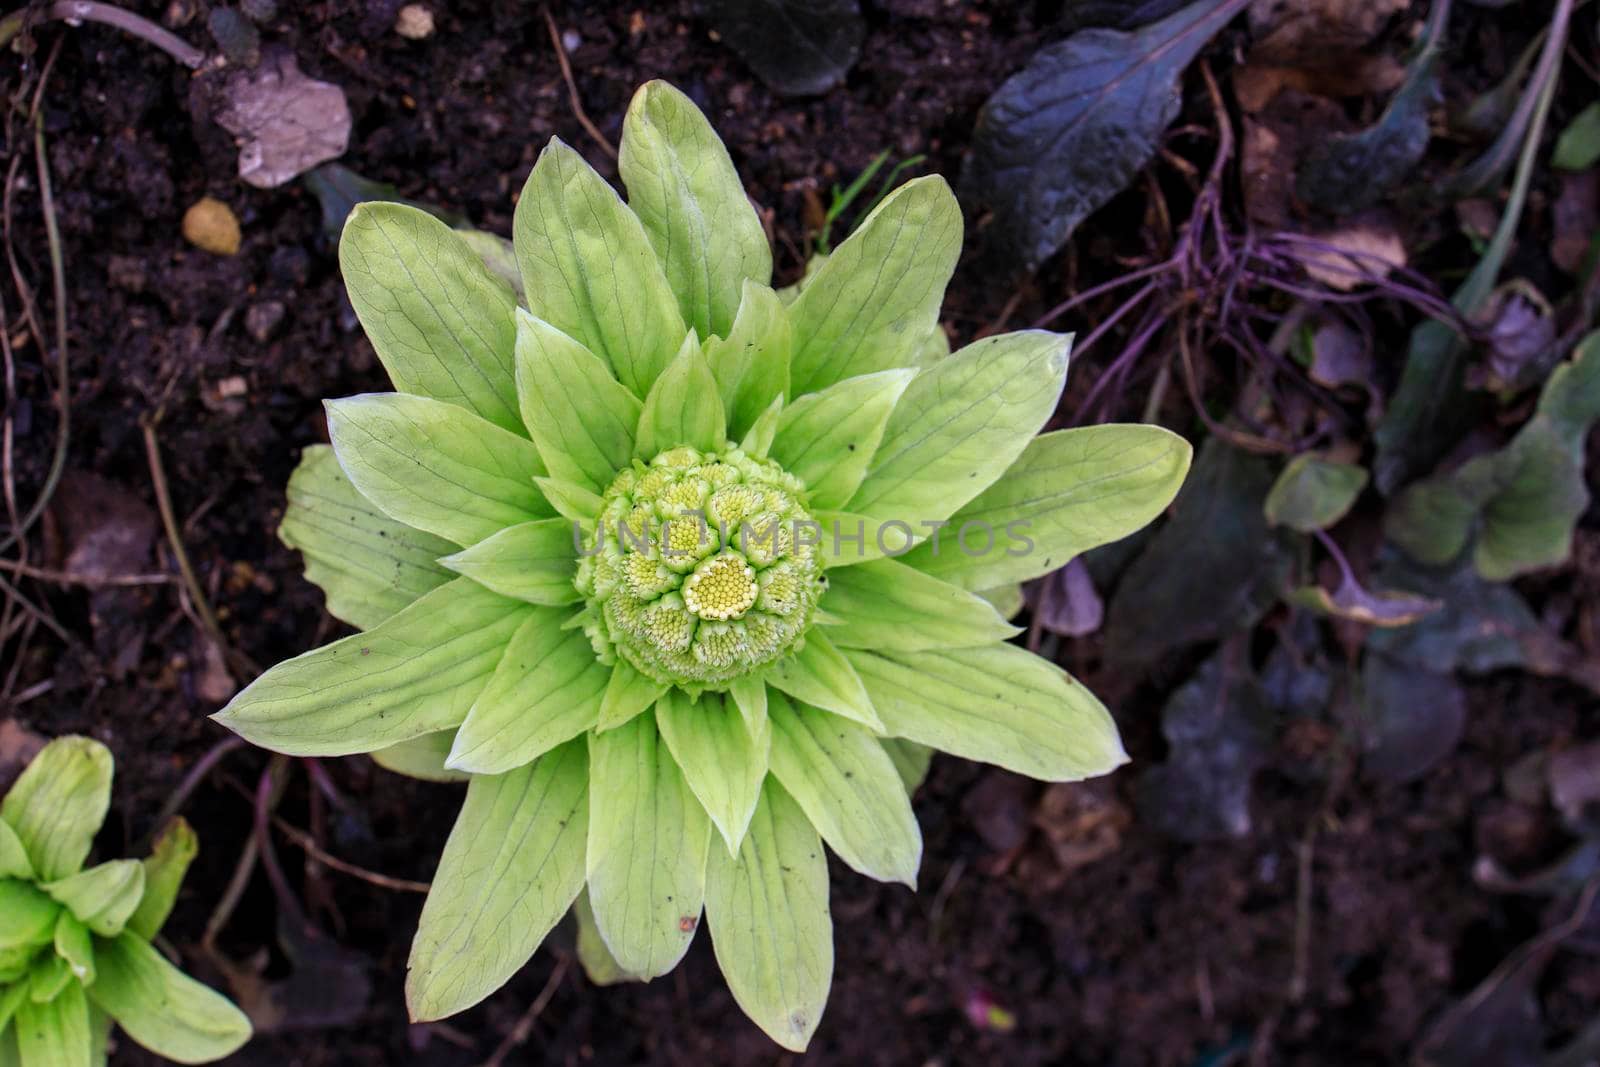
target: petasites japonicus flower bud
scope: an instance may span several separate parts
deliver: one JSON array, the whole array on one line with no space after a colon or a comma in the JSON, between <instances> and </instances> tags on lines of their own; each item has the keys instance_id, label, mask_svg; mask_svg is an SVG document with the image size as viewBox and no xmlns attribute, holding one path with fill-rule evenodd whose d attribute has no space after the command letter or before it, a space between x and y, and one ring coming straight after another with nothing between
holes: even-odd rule
<instances>
[{"instance_id":1,"label":"petasites japonicus flower bud","mask_svg":"<svg viewBox=\"0 0 1600 1067\"><path fill-rule=\"evenodd\" d=\"M544 148L516 206L512 242L454 232L427 213L388 202L358 205L345 226L339 256L351 300L396 389L327 403L331 445L309 448L290 482L282 538L301 552L332 613L364 631L273 667L218 716L248 740L296 756L363 753L404 774L470 782L413 943L407 991L413 1017L434 1020L473 1005L507 981L569 908L577 907L586 964L648 980L676 966L706 914L718 961L740 1006L778 1043L803 1050L820 1019L833 969L825 849L868 877L914 885L922 846L909 798L934 748L1056 782L1107 773L1126 759L1106 709L1056 666L1010 643L1018 584L1146 524L1171 501L1189 465L1189 445L1156 426L1105 426L1037 434L1056 411L1071 338L1038 330L992 336L950 353L937 313L961 246L962 214L941 177L915 178L891 192L794 290L773 290L768 239L719 138L685 95L658 81L638 92L625 119L618 166L628 201L560 140Z\"/></svg>"}]
</instances>

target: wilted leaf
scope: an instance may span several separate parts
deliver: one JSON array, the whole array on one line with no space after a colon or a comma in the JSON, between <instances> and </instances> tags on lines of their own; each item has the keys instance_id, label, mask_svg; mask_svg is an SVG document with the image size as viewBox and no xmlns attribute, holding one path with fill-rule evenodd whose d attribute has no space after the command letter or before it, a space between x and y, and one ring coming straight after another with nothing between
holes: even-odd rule
<instances>
[{"instance_id":1,"label":"wilted leaf","mask_svg":"<svg viewBox=\"0 0 1600 1067\"><path fill-rule=\"evenodd\" d=\"M240 146L239 173L242 180L261 189L277 187L312 168L342 155L347 147L353 121L344 92L339 86L310 78L299 70L294 55L285 52L273 55L256 68L235 73L226 81L216 121L235 136Z\"/></svg>"},{"instance_id":2,"label":"wilted leaf","mask_svg":"<svg viewBox=\"0 0 1600 1067\"><path fill-rule=\"evenodd\" d=\"M1185 5L1188 0L1069 0L1061 19L1060 29L1069 33L1092 27L1105 27L1120 30L1129 30L1171 15Z\"/></svg>"},{"instance_id":3,"label":"wilted leaf","mask_svg":"<svg viewBox=\"0 0 1600 1067\"><path fill-rule=\"evenodd\" d=\"M1211 438L1204 443L1189 478L1173 506L1173 517L1157 532L1123 576L1110 603L1107 642L1112 654L1127 663L1145 663L1183 645L1217 638L1252 625L1278 597L1286 582L1292 561L1292 534L1268 527L1262 506L1273 481L1271 463Z\"/></svg>"},{"instance_id":4,"label":"wilted leaf","mask_svg":"<svg viewBox=\"0 0 1600 1067\"><path fill-rule=\"evenodd\" d=\"M1103 621L1104 605L1082 556L1073 559L1065 566L1030 584L1027 590L1043 630L1063 636L1079 637L1097 632Z\"/></svg>"},{"instance_id":5,"label":"wilted leaf","mask_svg":"<svg viewBox=\"0 0 1600 1067\"><path fill-rule=\"evenodd\" d=\"M1538 630L1539 623L1520 595L1508 586L1482 580L1468 567L1451 572L1422 569L1397 558L1387 561L1374 577L1376 583L1440 602L1440 610L1407 627L1374 632L1368 637L1366 649L1432 673L1447 674L1457 669L1476 674L1525 665L1524 634Z\"/></svg>"},{"instance_id":6,"label":"wilted leaf","mask_svg":"<svg viewBox=\"0 0 1600 1067\"><path fill-rule=\"evenodd\" d=\"M1519 390L1542 379L1548 374L1554 358L1557 327L1553 310L1541 293L1529 283L1512 282L1494 292L1479 318L1483 323L1488 352L1486 363L1487 379L1483 386L1492 390Z\"/></svg>"},{"instance_id":7,"label":"wilted leaf","mask_svg":"<svg viewBox=\"0 0 1600 1067\"><path fill-rule=\"evenodd\" d=\"M305 174L305 184L317 198L321 208L323 233L332 241L337 241L350 211L359 203L371 201L386 201L405 204L429 212L452 226L460 225L465 219L435 206L410 200L400 196L396 187L390 184L370 180L340 163L330 163L317 167Z\"/></svg>"},{"instance_id":8,"label":"wilted leaf","mask_svg":"<svg viewBox=\"0 0 1600 1067\"><path fill-rule=\"evenodd\" d=\"M867 31L856 0L701 0L701 11L719 34L770 88L784 95L803 96L823 93L841 81L858 58Z\"/></svg>"},{"instance_id":9,"label":"wilted leaf","mask_svg":"<svg viewBox=\"0 0 1600 1067\"><path fill-rule=\"evenodd\" d=\"M1330 53L1364 46L1376 36L1387 20L1408 6L1408 0L1254 0L1249 13L1250 28L1256 40L1255 50L1281 63L1312 62Z\"/></svg>"},{"instance_id":10,"label":"wilted leaf","mask_svg":"<svg viewBox=\"0 0 1600 1067\"><path fill-rule=\"evenodd\" d=\"M1384 781L1405 782L1420 776L1452 752L1460 739L1465 719L1465 695L1450 673L1436 673L1369 648L1362 661L1359 714L1364 753L1363 766L1367 773Z\"/></svg>"},{"instance_id":11,"label":"wilted leaf","mask_svg":"<svg viewBox=\"0 0 1600 1067\"><path fill-rule=\"evenodd\" d=\"M1313 585L1294 590L1287 598L1290 603L1322 614L1351 620L1378 627L1395 627L1409 625L1440 608L1440 602L1424 597L1397 591L1368 591L1352 575L1346 574L1336 589L1331 592L1319 586Z\"/></svg>"},{"instance_id":12,"label":"wilted leaf","mask_svg":"<svg viewBox=\"0 0 1600 1067\"><path fill-rule=\"evenodd\" d=\"M1339 229L1314 235L1323 247L1309 247L1299 252L1300 262L1310 277L1337 291L1348 292L1383 279L1407 265L1408 257L1395 224L1384 212L1374 211L1349 221Z\"/></svg>"},{"instance_id":13,"label":"wilted leaf","mask_svg":"<svg viewBox=\"0 0 1600 1067\"><path fill-rule=\"evenodd\" d=\"M969 198L994 208L992 253L1015 258L1023 269L1032 270L1066 243L1077 224L1119 192L1150 159L1180 107L1179 79L1184 69L1211 38L1245 6L1243 0L1203 0L1134 32L1088 29L1037 52L1024 69L1006 81L983 106L962 185Z\"/></svg>"},{"instance_id":14,"label":"wilted leaf","mask_svg":"<svg viewBox=\"0 0 1600 1067\"><path fill-rule=\"evenodd\" d=\"M1249 797L1253 774L1263 763L1271 745L1273 717L1258 679L1239 663L1241 649L1225 647L1203 664L1194 678L1174 693L1163 710L1162 730L1170 745L1166 762L1145 772L1139 781L1138 792L1142 815L1166 834L1188 841L1205 841L1244 837L1250 831Z\"/></svg>"},{"instance_id":15,"label":"wilted leaf","mask_svg":"<svg viewBox=\"0 0 1600 1067\"><path fill-rule=\"evenodd\" d=\"M1406 80L1375 125L1357 133L1329 138L1306 159L1297 175L1296 190L1305 202L1336 215L1351 214L1377 202L1405 178L1424 155L1431 137L1427 110L1437 90L1432 68L1437 52L1430 50L1414 62Z\"/></svg>"},{"instance_id":16,"label":"wilted leaf","mask_svg":"<svg viewBox=\"0 0 1600 1067\"><path fill-rule=\"evenodd\" d=\"M1600 249L1600 171L1590 170L1580 174L1564 175L1560 180L1560 192L1552 206L1551 228L1553 232L1550 250L1552 261L1567 274L1581 274L1586 261Z\"/></svg>"},{"instance_id":17,"label":"wilted leaf","mask_svg":"<svg viewBox=\"0 0 1600 1067\"><path fill-rule=\"evenodd\" d=\"M1311 533L1334 525L1347 514L1367 483L1367 472L1358 465L1328 460L1306 452L1292 459L1276 480L1264 503L1264 517L1274 525L1285 525L1303 533Z\"/></svg>"}]
</instances>

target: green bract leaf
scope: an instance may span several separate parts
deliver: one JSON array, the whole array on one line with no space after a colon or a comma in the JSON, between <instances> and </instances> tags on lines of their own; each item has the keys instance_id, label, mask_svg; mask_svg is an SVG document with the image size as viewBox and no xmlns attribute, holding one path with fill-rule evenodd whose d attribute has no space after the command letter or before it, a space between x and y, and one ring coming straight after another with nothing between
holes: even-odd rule
<instances>
[{"instance_id":1,"label":"green bract leaf","mask_svg":"<svg viewBox=\"0 0 1600 1067\"><path fill-rule=\"evenodd\" d=\"M54 934L54 945L57 956L65 962L74 979L85 986L93 984L96 976L93 940L88 926L67 912L63 912L57 919Z\"/></svg>"},{"instance_id":2,"label":"green bract leaf","mask_svg":"<svg viewBox=\"0 0 1600 1067\"><path fill-rule=\"evenodd\" d=\"M613 667L602 698L600 711L595 728L598 733L619 727L655 704L668 687L644 675L620 659Z\"/></svg>"},{"instance_id":3,"label":"green bract leaf","mask_svg":"<svg viewBox=\"0 0 1600 1067\"><path fill-rule=\"evenodd\" d=\"M28 978L29 998L33 1003L46 1003L54 999L68 984L75 984L70 966L65 959L58 955L50 955L36 962L32 968Z\"/></svg>"},{"instance_id":4,"label":"green bract leaf","mask_svg":"<svg viewBox=\"0 0 1600 1067\"><path fill-rule=\"evenodd\" d=\"M954 268L961 246L962 222L961 210L943 177L929 176L910 180L887 197L834 252L807 283L789 310L796 340L791 367L793 396L814 392L843 379L911 364L924 338L936 324L944 290Z\"/></svg>"},{"instance_id":5,"label":"green bract leaf","mask_svg":"<svg viewBox=\"0 0 1600 1067\"><path fill-rule=\"evenodd\" d=\"M82 866L109 807L113 768L112 754L101 744L86 737L70 736L53 740L40 751L18 778L0 804L0 818L8 823L26 850L38 879L54 880L77 872Z\"/></svg>"},{"instance_id":6,"label":"green bract leaf","mask_svg":"<svg viewBox=\"0 0 1600 1067\"><path fill-rule=\"evenodd\" d=\"M397 390L462 406L506 430L520 433L512 366L514 298L459 236L431 215L405 204L369 202L356 205L345 224L339 250L341 269L352 305Z\"/></svg>"},{"instance_id":7,"label":"green bract leaf","mask_svg":"<svg viewBox=\"0 0 1600 1067\"><path fill-rule=\"evenodd\" d=\"M195 833L186 820L179 817L172 820L164 827L155 842L151 855L144 860L144 891L137 908L127 921L126 929L147 940L153 939L165 923L172 909L182 882L190 865L198 852L198 843Z\"/></svg>"},{"instance_id":8,"label":"green bract leaf","mask_svg":"<svg viewBox=\"0 0 1600 1067\"><path fill-rule=\"evenodd\" d=\"M36 876L24 845L7 822L0 820L0 879L9 879L13 878L32 881Z\"/></svg>"},{"instance_id":9,"label":"green bract leaf","mask_svg":"<svg viewBox=\"0 0 1600 1067\"><path fill-rule=\"evenodd\" d=\"M778 663L769 671L767 680L774 687L805 703L858 722L881 734L885 731L865 688L847 658L816 628L807 635L805 646L795 655Z\"/></svg>"},{"instance_id":10,"label":"green bract leaf","mask_svg":"<svg viewBox=\"0 0 1600 1067\"><path fill-rule=\"evenodd\" d=\"M782 410L770 454L772 458L805 483L814 507L841 507L856 492L879 445L892 410L917 372L910 369L897 369L846 379L815 393L803 396Z\"/></svg>"},{"instance_id":11,"label":"green bract leaf","mask_svg":"<svg viewBox=\"0 0 1600 1067\"><path fill-rule=\"evenodd\" d=\"M454 742L456 729L448 729L431 733L385 748L375 750L369 754L377 764L387 770L420 780L446 783L465 782L471 777L467 772L452 770L445 765Z\"/></svg>"},{"instance_id":12,"label":"green bract leaf","mask_svg":"<svg viewBox=\"0 0 1600 1067\"><path fill-rule=\"evenodd\" d=\"M255 744L294 755L344 755L373 751L439 730L459 726L498 665L511 635L537 608L502 597L463 577L430 593L379 626L278 664L241 692L214 718Z\"/></svg>"},{"instance_id":13,"label":"green bract leaf","mask_svg":"<svg viewBox=\"0 0 1600 1067\"><path fill-rule=\"evenodd\" d=\"M856 651L847 653L891 735L905 737L963 757L997 765L1044 781L1073 781L1108 773L1127 761L1115 725L1105 708L1082 686L1050 662L1014 646L996 645L982 648L915 653Z\"/></svg>"},{"instance_id":14,"label":"green bract leaf","mask_svg":"<svg viewBox=\"0 0 1600 1067\"><path fill-rule=\"evenodd\" d=\"M566 518L553 518L510 526L463 551L441 558L440 563L498 593L534 604L556 606L569 604L582 598L572 584L576 570L574 526Z\"/></svg>"},{"instance_id":15,"label":"green bract leaf","mask_svg":"<svg viewBox=\"0 0 1600 1067\"><path fill-rule=\"evenodd\" d=\"M179 971L142 938L127 932L113 940L97 942L98 978L90 989L90 996L136 1043L175 1062L190 1064L210 1062L232 1054L252 1035L250 1020L223 996Z\"/></svg>"},{"instance_id":16,"label":"green bract leaf","mask_svg":"<svg viewBox=\"0 0 1600 1067\"><path fill-rule=\"evenodd\" d=\"M934 750L927 746L902 738L880 738L879 742L893 763L909 796L914 794L925 779L929 770Z\"/></svg>"},{"instance_id":17,"label":"green bract leaf","mask_svg":"<svg viewBox=\"0 0 1600 1067\"><path fill-rule=\"evenodd\" d=\"M95 933L104 937L114 937L121 932L130 916L134 913L144 892L144 867L138 860L117 860L107 862L58 880L44 883L41 887Z\"/></svg>"},{"instance_id":18,"label":"green bract leaf","mask_svg":"<svg viewBox=\"0 0 1600 1067\"><path fill-rule=\"evenodd\" d=\"M579 894L574 903L572 911L576 926L576 954L588 980L594 985L603 986L637 980L620 966L610 952L599 931L587 890Z\"/></svg>"},{"instance_id":19,"label":"green bract leaf","mask_svg":"<svg viewBox=\"0 0 1600 1067\"><path fill-rule=\"evenodd\" d=\"M508 644L493 677L476 700L456 736L447 767L479 774L499 774L529 763L547 751L595 726L610 672L596 661L593 648L582 631L562 628L571 613L562 609L534 607Z\"/></svg>"},{"instance_id":20,"label":"green bract leaf","mask_svg":"<svg viewBox=\"0 0 1600 1067\"><path fill-rule=\"evenodd\" d=\"M722 447L727 437L725 417L716 381L692 334L686 337L677 358L661 373L648 394L639 422L634 456L645 461L672 448L686 445L704 452L712 452Z\"/></svg>"},{"instance_id":21,"label":"green bract leaf","mask_svg":"<svg viewBox=\"0 0 1600 1067\"><path fill-rule=\"evenodd\" d=\"M0 953L47 944L52 938L56 921L62 909L58 903L30 883L14 879L0 879Z\"/></svg>"},{"instance_id":22,"label":"green bract leaf","mask_svg":"<svg viewBox=\"0 0 1600 1067\"><path fill-rule=\"evenodd\" d=\"M726 338L712 337L704 344L704 354L717 382L726 412L730 439L744 436L777 399L788 394L793 333L788 314L775 292L767 286L745 281L736 320Z\"/></svg>"},{"instance_id":23,"label":"green bract leaf","mask_svg":"<svg viewBox=\"0 0 1600 1067\"><path fill-rule=\"evenodd\" d=\"M765 412L755 421L739 443L740 449L753 458L762 459L769 458L771 449L775 439L784 404L782 395L775 397Z\"/></svg>"},{"instance_id":24,"label":"green bract leaf","mask_svg":"<svg viewBox=\"0 0 1600 1067\"><path fill-rule=\"evenodd\" d=\"M306 577L325 592L328 613L361 629L371 629L429 591L450 580L451 574L435 560L457 549L457 545L394 520L361 495L342 470L331 446L315 445L307 448L288 485L288 506L279 530L280 540L303 553Z\"/></svg>"},{"instance_id":25,"label":"green bract leaf","mask_svg":"<svg viewBox=\"0 0 1600 1067\"><path fill-rule=\"evenodd\" d=\"M70 982L54 998L42 1003L27 999L19 1004L13 1021L21 1062L24 1067L91 1067L97 1056L91 1045L88 1006L83 987L75 982Z\"/></svg>"},{"instance_id":26,"label":"green bract leaf","mask_svg":"<svg viewBox=\"0 0 1600 1067\"><path fill-rule=\"evenodd\" d=\"M740 712L747 730L753 739L758 740L768 732L767 716L768 706L768 687L764 679L758 676L748 675L733 680L729 685L728 696Z\"/></svg>"},{"instance_id":27,"label":"green bract leaf","mask_svg":"<svg viewBox=\"0 0 1600 1067\"><path fill-rule=\"evenodd\" d=\"M768 777L748 832L736 858L712 848L707 871L706 910L717 961L739 1006L775 1041L792 1051L804 1051L824 1009L833 969L832 925L828 905L827 863L818 835L802 810L774 778Z\"/></svg>"},{"instance_id":28,"label":"green bract leaf","mask_svg":"<svg viewBox=\"0 0 1600 1067\"><path fill-rule=\"evenodd\" d=\"M640 715L622 727L590 737L590 815L587 846L588 892L596 923L613 958L628 973L647 980L671 971L687 950L700 921L711 823L658 734L654 717Z\"/></svg>"},{"instance_id":29,"label":"green bract leaf","mask_svg":"<svg viewBox=\"0 0 1600 1067\"><path fill-rule=\"evenodd\" d=\"M727 150L700 110L679 90L662 81L649 81L635 93L624 120L618 165L630 202L659 258L684 320L704 339L712 335L725 336L734 319L745 280L766 284L772 272L771 254L761 222L748 199Z\"/></svg>"},{"instance_id":30,"label":"green bract leaf","mask_svg":"<svg viewBox=\"0 0 1600 1067\"><path fill-rule=\"evenodd\" d=\"M537 448L527 440L434 399L394 393L365 395L326 402L330 438L341 467L361 494L396 520L462 545L471 545L512 524L550 516L554 513L532 480L546 473Z\"/></svg>"},{"instance_id":31,"label":"green bract leaf","mask_svg":"<svg viewBox=\"0 0 1600 1067\"><path fill-rule=\"evenodd\" d=\"M655 708L660 733L694 795L721 834L729 854L738 852L769 766L770 729L753 739L737 710L719 693L704 693L694 702L680 690L667 690Z\"/></svg>"},{"instance_id":32,"label":"green bract leaf","mask_svg":"<svg viewBox=\"0 0 1600 1067\"><path fill-rule=\"evenodd\" d=\"M474 1005L507 981L525 962L574 901L584 884L588 809L588 765L585 741L580 738L550 751L533 764L500 776L473 776L462 811L451 832L420 919L408 966L406 995L413 1020L436 1020Z\"/></svg>"},{"instance_id":33,"label":"green bract leaf","mask_svg":"<svg viewBox=\"0 0 1600 1067\"><path fill-rule=\"evenodd\" d=\"M923 844L907 791L891 759L872 732L836 716L794 703L777 693L769 706L773 732L771 769L834 852L856 871L881 881L898 881L914 889Z\"/></svg>"},{"instance_id":34,"label":"green bract leaf","mask_svg":"<svg viewBox=\"0 0 1600 1067\"><path fill-rule=\"evenodd\" d=\"M816 548L826 569L846 567L881 558L904 556L921 538L910 522L896 518L882 520L848 512L818 508L812 513L820 529Z\"/></svg>"},{"instance_id":35,"label":"green bract leaf","mask_svg":"<svg viewBox=\"0 0 1600 1067\"><path fill-rule=\"evenodd\" d=\"M1048 573L1091 548L1125 537L1161 514L1182 486L1193 452L1187 441L1155 425L1106 425L1046 433L1033 440L997 482L951 516L938 541L924 541L903 562L966 589L979 590Z\"/></svg>"},{"instance_id":36,"label":"green bract leaf","mask_svg":"<svg viewBox=\"0 0 1600 1067\"><path fill-rule=\"evenodd\" d=\"M969 647L1006 640L1022 631L1006 622L988 601L959 587L927 575L900 561L884 559L833 571L821 607L840 621L827 629L828 638L840 647L911 651Z\"/></svg>"},{"instance_id":37,"label":"green bract leaf","mask_svg":"<svg viewBox=\"0 0 1600 1067\"><path fill-rule=\"evenodd\" d=\"M1359 465L1330 461L1306 452L1293 458L1280 474L1264 504L1264 515L1273 525L1284 525L1303 533L1311 533L1336 524L1348 513L1367 483L1368 473Z\"/></svg>"},{"instance_id":38,"label":"green bract leaf","mask_svg":"<svg viewBox=\"0 0 1600 1067\"><path fill-rule=\"evenodd\" d=\"M1020 454L1054 410L1065 380L1071 336L1040 331L1023 331L979 340L926 369L911 383L895 409L868 474L848 506L851 511L918 524L944 520L1000 477Z\"/></svg>"},{"instance_id":39,"label":"green bract leaf","mask_svg":"<svg viewBox=\"0 0 1600 1067\"><path fill-rule=\"evenodd\" d=\"M513 238L532 312L606 360L620 382L637 396L643 398L675 352L686 331L673 294L639 218L625 206L612 188L572 149L555 137L542 152L524 187L514 214Z\"/></svg>"},{"instance_id":40,"label":"green bract leaf","mask_svg":"<svg viewBox=\"0 0 1600 1067\"><path fill-rule=\"evenodd\" d=\"M555 327L519 310L517 317L516 361L518 390L522 414L546 464L556 477L597 493L607 487L615 471L627 464L633 452L635 431L642 408L640 401L612 377L601 358Z\"/></svg>"},{"instance_id":41,"label":"green bract leaf","mask_svg":"<svg viewBox=\"0 0 1600 1067\"><path fill-rule=\"evenodd\" d=\"M592 525L599 513L602 503L600 496L587 488L554 478L541 478L534 481L561 516L584 527Z\"/></svg>"}]
</instances>

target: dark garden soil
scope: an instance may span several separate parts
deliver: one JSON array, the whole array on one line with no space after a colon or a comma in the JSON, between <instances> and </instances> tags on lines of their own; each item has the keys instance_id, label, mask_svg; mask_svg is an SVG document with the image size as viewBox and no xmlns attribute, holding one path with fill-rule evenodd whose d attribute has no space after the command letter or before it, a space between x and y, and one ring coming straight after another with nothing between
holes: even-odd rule
<instances>
[{"instance_id":1,"label":"dark garden soil","mask_svg":"<svg viewBox=\"0 0 1600 1067\"><path fill-rule=\"evenodd\" d=\"M1428 1028L1518 945L1559 918L1535 898L1493 895L1473 883L1473 862L1486 853L1521 871L1557 855L1564 840L1549 809L1509 800L1501 778L1522 755L1593 731L1592 699L1568 684L1495 674L1471 684L1466 740L1420 782L1383 786L1346 770L1332 730L1290 731L1256 780L1248 837L1196 846L1162 837L1133 814L1136 770L1164 755L1157 712L1180 675L1171 664L1138 679L1110 675L1092 639L1061 644L1058 658L1111 698L1135 764L1105 784L1056 788L942 757L915 802L927 840L919 893L875 884L834 865L836 965L832 998L807 1063L1159 1065L1407 1063ZM175 572L159 526L142 425L152 420L184 543L233 651L265 665L343 633L275 533L300 448L325 438L320 399L387 387L344 294L316 199L298 182L263 192L238 181L233 141L210 120L205 91L165 55L103 26L38 30L36 64L60 43L42 103L69 293L71 435L67 471L29 560L48 569L102 534L119 572ZM279 1019L231 1062L262 1065L482 1064L538 1000L542 1009L505 1063L788 1063L738 1012L701 935L680 970L647 986L593 988L570 957L570 931L561 931L501 993L443 1027L409 1027L401 997L405 959L422 898L308 861L289 834L273 837L292 893L323 939L310 943L258 867L215 946L245 976L235 995ZM1061 4L892 0L873 4L864 55L842 88L803 102L774 97L683 3L610 5L552 4L556 24L580 39L571 56L586 111L613 141L632 89L651 76L671 79L704 106L772 225L780 279L798 276L815 201L882 151L928 154L927 170L956 175L981 102L1043 42ZM283 2L264 39L347 91L356 123L345 165L506 234L516 191L545 139L556 134L616 176L575 117L538 7L521 3L437 4L438 32L420 42L393 33L396 0ZM246 671L212 649L177 583L83 589L30 580L25 588L80 646L36 626L9 691L29 698L0 716L44 736L80 731L105 740L117 757L116 803L103 843L108 855L139 847L161 806L225 732L206 719ZM296 765L277 813L336 857L396 879L428 879L460 801L456 787L413 783L358 758L322 762L329 790ZM193 972L221 985L225 976L197 947L249 837L264 754L233 750L183 805L203 845L167 933ZM1048 267L1010 312L1009 326L1025 326L1087 276L1110 276L1143 209L1135 189L1082 230L1068 264ZM28 343L18 349L14 482L24 503L43 485L58 427L49 359ZM1534 990L1552 1034L1577 1031L1600 1007L1600 960L1566 954ZM25 152L10 206L10 245L50 316L49 263L33 161ZM997 321L1013 292L967 264L952 284L944 323L958 344ZM232 258L196 250L179 235L183 210L206 193L233 206L244 242ZM1189 428L1193 419L1177 396L1166 405L1169 426ZM1093 381L1093 355L1073 372L1076 390ZM203 12L177 31L203 43ZM148 1062L124 1040L112 1062ZM1225 67L1232 46L1226 33L1211 53ZM133 4L161 20L167 3ZM1120 415L1138 418L1143 392Z\"/></svg>"}]
</instances>

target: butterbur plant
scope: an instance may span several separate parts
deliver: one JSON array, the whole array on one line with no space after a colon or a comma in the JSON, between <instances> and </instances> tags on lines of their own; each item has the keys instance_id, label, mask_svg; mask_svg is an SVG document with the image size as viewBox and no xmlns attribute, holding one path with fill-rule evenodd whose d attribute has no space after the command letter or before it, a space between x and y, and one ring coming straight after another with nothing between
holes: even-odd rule
<instances>
[{"instance_id":1,"label":"butterbur plant","mask_svg":"<svg viewBox=\"0 0 1600 1067\"><path fill-rule=\"evenodd\" d=\"M948 355L936 319L961 244L961 212L942 178L916 178L891 193L792 295L773 290L768 242L720 140L687 97L659 81L639 90L625 118L619 162L627 203L569 147L554 139L538 158L515 210L513 244L524 299L441 222L400 204L362 204L346 224L339 255L352 302L397 391L328 402L331 447L311 448L291 481L283 531L338 616L365 631L275 666L218 715L247 740L296 756L372 753L384 765L423 777L467 777L466 799L432 884L412 949L406 992L415 1019L438 1019L469 1007L506 982L576 901L623 973L648 980L674 968L705 916L718 963L740 1007L780 1045L803 1050L821 1018L833 967L825 844L848 866L872 878L915 885L922 843L902 774L932 747L1055 782L1105 774L1127 758L1105 708L1056 666L1006 642L1016 634L989 599L1152 520L1175 495L1191 455L1183 440L1154 426L1107 426L1035 435L1056 410L1070 338L1037 330L990 337Z\"/></svg>"},{"instance_id":2,"label":"butterbur plant","mask_svg":"<svg viewBox=\"0 0 1600 1067\"><path fill-rule=\"evenodd\" d=\"M0 1064L27 1067L87 1067L105 1064L112 1021L143 1047L178 1063L208 1063L235 1052L252 1034L248 1020L232 1003L174 967L151 943L167 918L197 846L192 832L180 819L167 828L146 860L115 860L84 867L109 806L113 764L109 751L95 740L73 736L52 741L36 756L0 802Z\"/></svg>"}]
</instances>

